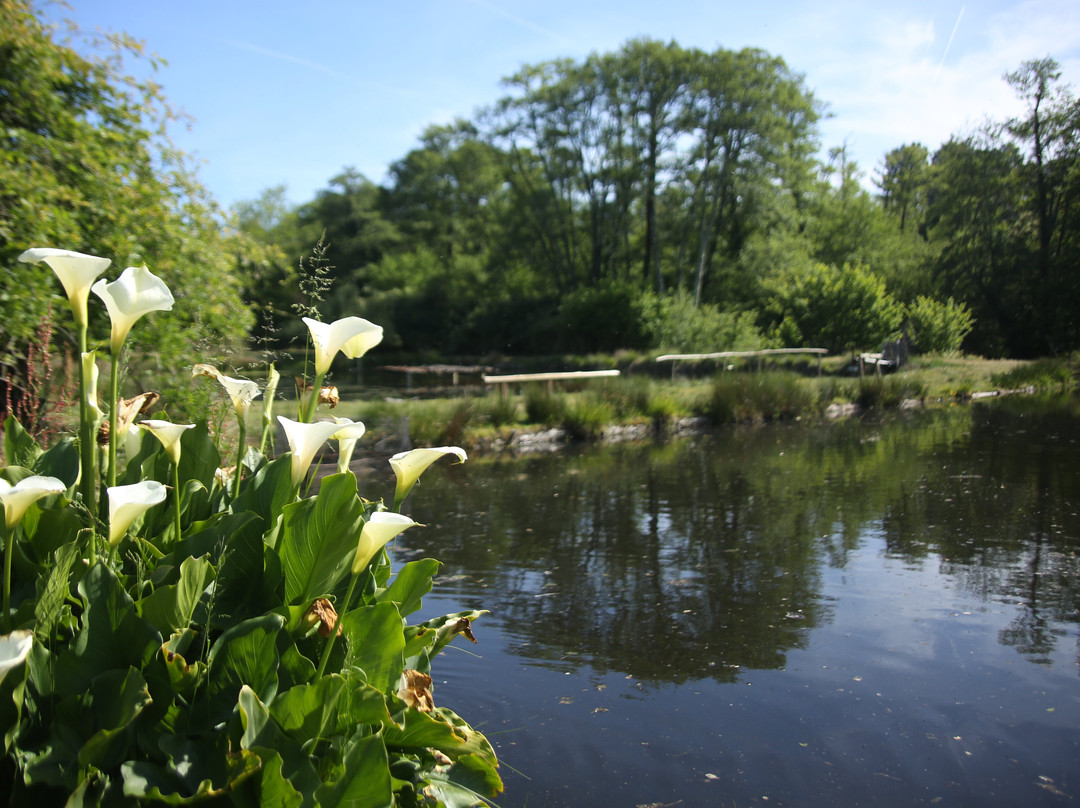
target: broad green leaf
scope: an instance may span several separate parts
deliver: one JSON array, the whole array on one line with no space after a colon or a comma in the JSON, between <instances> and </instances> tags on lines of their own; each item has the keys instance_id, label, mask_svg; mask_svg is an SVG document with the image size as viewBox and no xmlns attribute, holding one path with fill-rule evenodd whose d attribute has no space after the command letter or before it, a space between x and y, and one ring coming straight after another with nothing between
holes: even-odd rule
<instances>
[{"instance_id":1,"label":"broad green leaf","mask_svg":"<svg viewBox=\"0 0 1080 808\"><path fill-rule=\"evenodd\" d=\"M33 469L35 474L54 477L61 480L70 488L78 481L80 470L80 459L78 449L72 436L65 436L54 445L40 454L34 462Z\"/></svg>"},{"instance_id":2,"label":"broad green leaf","mask_svg":"<svg viewBox=\"0 0 1080 808\"><path fill-rule=\"evenodd\" d=\"M263 762L259 783L258 808L300 808L304 803L304 797L283 774L284 762L282 757L277 751L260 748L259 755Z\"/></svg>"},{"instance_id":3,"label":"broad green leaf","mask_svg":"<svg viewBox=\"0 0 1080 808\"><path fill-rule=\"evenodd\" d=\"M231 713L242 687L247 684L264 702L274 698L278 686L277 670L279 662L277 639L285 620L276 614L268 614L241 623L223 633L211 648L208 659L207 691L215 710L216 721Z\"/></svg>"},{"instance_id":4,"label":"broad green leaf","mask_svg":"<svg viewBox=\"0 0 1080 808\"><path fill-rule=\"evenodd\" d=\"M55 672L58 692L76 693L88 691L92 680L103 672L131 667L142 670L161 646L161 634L137 615L134 604L112 572L104 563L99 562L88 571L79 584L78 590L84 606L80 629L67 652L57 658Z\"/></svg>"},{"instance_id":5,"label":"broad green leaf","mask_svg":"<svg viewBox=\"0 0 1080 808\"><path fill-rule=\"evenodd\" d=\"M163 803L169 805L188 805L225 795L235 790L241 783L259 772L261 761L256 754L247 750L236 750L227 755L220 755L224 763L224 771L216 782L208 776L193 784L189 782L192 778L189 769L190 763L186 760L173 760L173 767L162 767L146 761L127 761L121 765L124 795L136 799Z\"/></svg>"},{"instance_id":6,"label":"broad green leaf","mask_svg":"<svg viewBox=\"0 0 1080 808\"><path fill-rule=\"evenodd\" d=\"M320 779L309 756L297 741L285 734L271 716L268 709L251 688L244 686L239 692L238 705L243 731L241 746L265 757L279 756L281 760L279 771L281 777L289 782L296 792L305 795L303 804L308 805L320 783ZM279 784L271 783L277 794L288 796L290 792Z\"/></svg>"},{"instance_id":7,"label":"broad green leaf","mask_svg":"<svg viewBox=\"0 0 1080 808\"><path fill-rule=\"evenodd\" d=\"M7 464L32 468L37 458L41 453L41 449L33 438L10 412L5 419L4 427L5 441L4 446Z\"/></svg>"},{"instance_id":8,"label":"broad green leaf","mask_svg":"<svg viewBox=\"0 0 1080 808\"><path fill-rule=\"evenodd\" d=\"M296 686L276 697L270 707L270 714L286 733L303 745L317 738L349 733L359 724L381 724L391 720L384 693L359 680L345 679L334 673L324 677L315 683Z\"/></svg>"},{"instance_id":9,"label":"broad green leaf","mask_svg":"<svg viewBox=\"0 0 1080 808\"><path fill-rule=\"evenodd\" d=\"M405 641L401 616L395 604L387 602L359 608L346 614L342 620L342 630L348 641L348 650L346 654L346 666L360 667L366 673L368 683L383 691L396 690L404 663Z\"/></svg>"},{"instance_id":10,"label":"broad green leaf","mask_svg":"<svg viewBox=\"0 0 1080 808\"><path fill-rule=\"evenodd\" d=\"M348 574L363 523L363 505L356 492L356 480L353 474L338 474L324 479L317 497L286 506L283 513L282 533L279 542L279 551L285 576L286 603L293 605L309 603L317 597L331 594L337 584Z\"/></svg>"},{"instance_id":11,"label":"broad green leaf","mask_svg":"<svg viewBox=\"0 0 1080 808\"><path fill-rule=\"evenodd\" d=\"M202 662L197 660L193 663L189 664L181 652L169 649L170 642L162 645L161 653L169 679L169 683L174 692L187 697L191 696L204 680L206 667Z\"/></svg>"},{"instance_id":12,"label":"broad green leaf","mask_svg":"<svg viewBox=\"0 0 1080 808\"><path fill-rule=\"evenodd\" d=\"M319 808L391 808L394 804L387 753L381 738L377 735L354 737L345 753L344 775L336 782L320 786L316 792Z\"/></svg>"},{"instance_id":13,"label":"broad green leaf","mask_svg":"<svg viewBox=\"0 0 1080 808\"><path fill-rule=\"evenodd\" d=\"M176 584L158 587L155 591L139 602L139 609L142 617L153 625L163 636L167 636L178 630L186 629L190 624L197 605L214 577L214 571L208 557L204 556L199 558L188 558L183 561L180 568L180 579Z\"/></svg>"},{"instance_id":14,"label":"broad green leaf","mask_svg":"<svg viewBox=\"0 0 1080 808\"><path fill-rule=\"evenodd\" d=\"M206 420L196 423L196 428L185 430L181 437L181 454L179 468L179 474L182 486L193 480L199 482L206 491L213 487L215 474L221 463L220 455L210 435Z\"/></svg>"},{"instance_id":15,"label":"broad green leaf","mask_svg":"<svg viewBox=\"0 0 1080 808\"><path fill-rule=\"evenodd\" d=\"M399 570L388 588L376 594L376 601L387 601L397 603L400 614L404 617L414 612L422 606L422 597L431 591L433 578L441 565L436 559L422 559L406 563Z\"/></svg>"},{"instance_id":16,"label":"broad green leaf","mask_svg":"<svg viewBox=\"0 0 1080 808\"><path fill-rule=\"evenodd\" d=\"M485 736L472 728L452 711L437 707L430 714L410 707L404 712L402 721L397 724L385 726L382 731L387 748L405 751L417 751L428 748L436 748L455 760L464 755L477 755L482 760L496 765L495 753Z\"/></svg>"},{"instance_id":17,"label":"broad green leaf","mask_svg":"<svg viewBox=\"0 0 1080 808\"><path fill-rule=\"evenodd\" d=\"M138 670L130 667L126 672L109 671L94 679L91 691L94 695L93 710L97 725L102 727L84 743L78 754L79 767L93 766L100 769L107 769L122 762L134 740L134 733L129 731L130 725L151 702L146 681Z\"/></svg>"},{"instance_id":18,"label":"broad green leaf","mask_svg":"<svg viewBox=\"0 0 1080 808\"><path fill-rule=\"evenodd\" d=\"M79 532L83 527L78 512L72 507L38 509L39 505L47 503L52 498L46 498L31 506L23 520L24 535L27 540L24 544L28 559L39 565L45 565L55 552L64 546L75 543Z\"/></svg>"},{"instance_id":19,"label":"broad green leaf","mask_svg":"<svg viewBox=\"0 0 1080 808\"><path fill-rule=\"evenodd\" d=\"M70 588L69 577L76 560L81 555L82 549L76 542L71 542L59 548L54 555L54 560L42 587L39 591L35 607L36 631L40 637L51 638Z\"/></svg>"},{"instance_id":20,"label":"broad green leaf","mask_svg":"<svg viewBox=\"0 0 1080 808\"><path fill-rule=\"evenodd\" d=\"M290 459L288 455L282 455L259 469L255 476L243 484L241 494L231 504L232 510L237 513L247 511L254 513L262 519L264 531L269 529L276 521L284 506L293 501L294 496L291 479Z\"/></svg>"}]
</instances>

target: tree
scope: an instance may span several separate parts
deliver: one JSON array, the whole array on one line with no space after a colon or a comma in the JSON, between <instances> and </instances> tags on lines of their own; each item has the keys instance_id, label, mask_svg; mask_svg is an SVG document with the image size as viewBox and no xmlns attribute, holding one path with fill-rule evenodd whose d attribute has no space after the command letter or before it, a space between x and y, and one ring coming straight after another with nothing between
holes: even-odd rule
<instances>
[{"instance_id":1,"label":"tree","mask_svg":"<svg viewBox=\"0 0 1080 808\"><path fill-rule=\"evenodd\" d=\"M174 117L158 85L132 78L125 72L124 58L144 59L143 45L123 35L109 35L101 47L72 31L76 45L59 41L57 32L38 19L27 0L8 0L0 5L0 299L0 342L7 384L19 385L19 361L57 290L50 272L17 261L19 253L32 246L55 246L113 258L112 272L145 262L167 282L178 301L188 301L168 317L155 318L141 333L141 347L157 358L165 383L181 391L179 368L203 358L191 355L193 346L203 351L243 337L248 321L217 208L198 182L184 157L168 141L168 126ZM104 328L104 310L93 306L91 333Z\"/></svg>"},{"instance_id":2,"label":"tree","mask_svg":"<svg viewBox=\"0 0 1080 808\"><path fill-rule=\"evenodd\" d=\"M922 221L925 213L926 193L930 173L929 152L920 142L899 146L886 154L879 176L875 183L881 191L882 206L899 217L899 228L902 233L911 219L915 219L915 227L923 232Z\"/></svg>"}]
</instances>

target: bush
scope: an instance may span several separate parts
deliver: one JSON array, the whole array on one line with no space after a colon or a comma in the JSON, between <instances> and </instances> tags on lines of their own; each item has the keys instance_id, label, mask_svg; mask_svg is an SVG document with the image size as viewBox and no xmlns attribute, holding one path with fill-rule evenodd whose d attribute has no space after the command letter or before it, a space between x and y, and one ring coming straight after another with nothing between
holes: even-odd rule
<instances>
[{"instance_id":1,"label":"bush","mask_svg":"<svg viewBox=\"0 0 1080 808\"><path fill-rule=\"evenodd\" d=\"M615 413L612 405L595 393L586 393L573 399L564 410L562 424L568 435L575 440L588 440L600 437L605 427L613 422Z\"/></svg>"},{"instance_id":2,"label":"bush","mask_svg":"<svg viewBox=\"0 0 1080 808\"><path fill-rule=\"evenodd\" d=\"M974 324L974 319L970 311L964 303L957 303L950 297L945 303L925 296L919 296L913 304L909 305L906 312L913 346L919 353L936 353L947 356L958 355L963 340L972 329Z\"/></svg>"},{"instance_id":3,"label":"bush","mask_svg":"<svg viewBox=\"0 0 1080 808\"><path fill-rule=\"evenodd\" d=\"M719 310L715 305L707 304L695 306L689 295L681 292L671 296L661 296L650 293L641 298L642 331L653 348L686 353L702 353L729 350L751 350L765 347L766 341L749 313Z\"/></svg>"},{"instance_id":4,"label":"bush","mask_svg":"<svg viewBox=\"0 0 1080 808\"><path fill-rule=\"evenodd\" d=\"M881 408L885 409L899 407L905 400L922 400L926 394L926 389L924 384L904 375L895 375L884 377L868 377L860 380L855 402L862 408Z\"/></svg>"},{"instance_id":5,"label":"bush","mask_svg":"<svg viewBox=\"0 0 1080 808\"><path fill-rule=\"evenodd\" d=\"M566 398L560 394L550 391L546 386L539 384L530 384L526 390L525 397L526 420L530 423L547 425L551 426L561 422L566 410Z\"/></svg>"}]
</instances>

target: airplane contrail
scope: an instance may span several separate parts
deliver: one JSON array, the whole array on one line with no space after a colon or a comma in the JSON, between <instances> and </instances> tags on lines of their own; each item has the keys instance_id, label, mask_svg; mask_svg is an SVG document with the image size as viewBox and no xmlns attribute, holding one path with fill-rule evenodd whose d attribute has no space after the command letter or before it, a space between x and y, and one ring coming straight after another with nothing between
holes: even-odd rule
<instances>
[{"instance_id":1,"label":"airplane contrail","mask_svg":"<svg viewBox=\"0 0 1080 808\"><path fill-rule=\"evenodd\" d=\"M959 13L951 33L944 52L940 62L935 73L934 81L936 82L940 74L942 68L952 44L961 20L966 6L962 6Z\"/></svg>"}]
</instances>

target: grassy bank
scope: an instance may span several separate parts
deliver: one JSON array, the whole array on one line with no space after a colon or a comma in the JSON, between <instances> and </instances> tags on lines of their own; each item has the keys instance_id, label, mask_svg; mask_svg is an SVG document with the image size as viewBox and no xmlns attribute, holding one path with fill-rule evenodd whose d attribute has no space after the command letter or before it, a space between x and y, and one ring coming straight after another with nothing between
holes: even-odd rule
<instances>
[{"instance_id":1,"label":"grassy bank","mask_svg":"<svg viewBox=\"0 0 1080 808\"><path fill-rule=\"evenodd\" d=\"M467 449L511 442L514 436L554 428L561 429L570 440L597 440L611 426L637 426L662 429L690 418L714 425L826 416L846 412L894 408L915 402L930 406L966 401L978 393L996 390L1061 390L1075 386L1080 378L1080 365L1076 357L1031 362L969 358L918 357L902 370L881 376L870 374L861 379L846 373L847 360L839 357L826 360L818 377L815 365L801 364L723 369L697 368L668 379L633 371L618 378L572 384L551 392L541 383L523 385L511 395L466 393L450 398L343 399L333 413L364 421L368 426L367 450L396 450L408 440L413 445L460 445Z\"/></svg>"}]
</instances>

